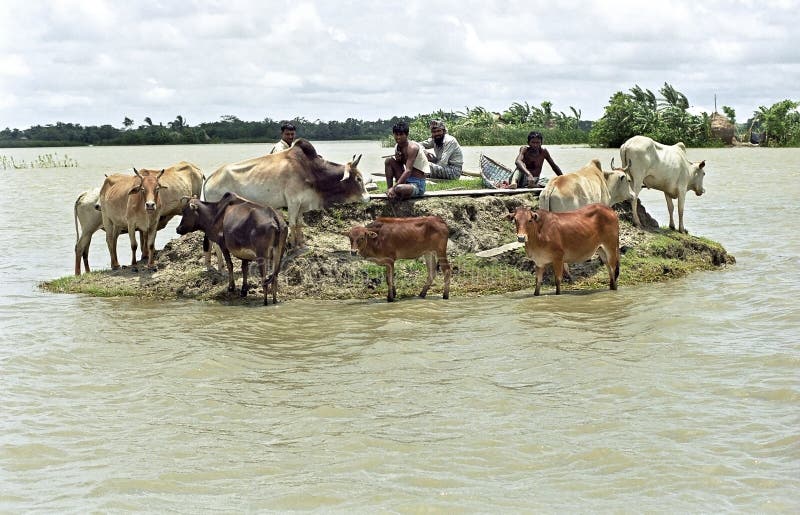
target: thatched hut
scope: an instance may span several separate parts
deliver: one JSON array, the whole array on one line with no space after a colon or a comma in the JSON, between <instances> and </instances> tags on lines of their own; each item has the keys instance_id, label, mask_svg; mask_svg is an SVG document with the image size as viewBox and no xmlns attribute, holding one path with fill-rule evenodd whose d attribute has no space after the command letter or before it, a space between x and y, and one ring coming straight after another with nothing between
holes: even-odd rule
<instances>
[{"instance_id":1,"label":"thatched hut","mask_svg":"<svg viewBox=\"0 0 800 515\"><path fill-rule=\"evenodd\" d=\"M735 133L735 126L727 117L714 111L710 118L710 124L711 136L722 141L727 145L732 145Z\"/></svg>"}]
</instances>

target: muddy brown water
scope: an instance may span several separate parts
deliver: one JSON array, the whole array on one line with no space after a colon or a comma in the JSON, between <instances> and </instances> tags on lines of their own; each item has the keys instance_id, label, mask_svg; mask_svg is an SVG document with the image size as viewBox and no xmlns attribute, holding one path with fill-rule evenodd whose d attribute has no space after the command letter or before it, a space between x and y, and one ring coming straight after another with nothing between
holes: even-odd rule
<instances>
[{"instance_id":1,"label":"muddy brown water","mask_svg":"<svg viewBox=\"0 0 800 515\"><path fill-rule=\"evenodd\" d=\"M690 232L719 241L738 262L721 271L699 273L678 281L608 291L533 298L532 290L473 299L405 299L390 306L381 300L333 302L290 301L266 308L49 294L38 291L36 283L72 273L74 237L72 205L79 192L101 183L103 173L167 165L186 158L210 173L216 166L265 153L264 144L56 149L0 149L18 161L57 151L79 161L78 169L2 170L0 242L0 512L244 512L289 510L399 512L695 511L796 512L800 509L800 333L797 212L800 177L800 149L689 149L690 159L707 159L706 196L687 198L686 225ZM363 152L361 169L378 173L387 150L372 142L318 143L320 154L339 163ZM571 170L598 156L606 167L617 151L551 145L550 150L562 169ZM468 167L476 169L479 152L511 164L517 147L468 148L464 150ZM666 209L660 192L645 191L641 197L649 212L665 226ZM95 268L108 268L108 253L101 233L93 241L90 257ZM159 249L174 233L175 219L159 236Z\"/></svg>"}]
</instances>

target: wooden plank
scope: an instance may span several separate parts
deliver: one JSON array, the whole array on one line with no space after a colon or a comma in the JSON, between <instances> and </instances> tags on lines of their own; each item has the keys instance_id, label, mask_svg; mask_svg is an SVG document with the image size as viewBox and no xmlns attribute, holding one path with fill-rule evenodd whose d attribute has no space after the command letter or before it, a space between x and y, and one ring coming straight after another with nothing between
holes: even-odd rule
<instances>
[{"instance_id":1,"label":"wooden plank","mask_svg":"<svg viewBox=\"0 0 800 515\"><path fill-rule=\"evenodd\" d=\"M479 257L485 258L497 256L497 255L524 247L525 243L515 242L511 242L501 246L486 250L478 252L475 255Z\"/></svg>"},{"instance_id":2,"label":"wooden plank","mask_svg":"<svg viewBox=\"0 0 800 515\"><path fill-rule=\"evenodd\" d=\"M444 190L432 191L426 192L422 197L414 197L411 199L420 199L436 197L444 197L463 196L476 197L485 196L508 195L530 193L539 194L544 188L518 188L516 189L484 189L462 190ZM385 193L369 194L370 200L388 200Z\"/></svg>"}]
</instances>

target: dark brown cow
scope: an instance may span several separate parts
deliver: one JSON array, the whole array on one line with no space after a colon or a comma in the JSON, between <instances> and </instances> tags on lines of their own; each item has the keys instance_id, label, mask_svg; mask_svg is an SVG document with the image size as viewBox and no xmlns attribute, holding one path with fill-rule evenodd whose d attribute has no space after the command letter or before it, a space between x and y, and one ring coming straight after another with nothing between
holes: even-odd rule
<instances>
[{"instance_id":1,"label":"dark brown cow","mask_svg":"<svg viewBox=\"0 0 800 515\"><path fill-rule=\"evenodd\" d=\"M607 206L598 203L588 205L574 211L559 213L542 210L533 211L528 207L519 207L512 213L507 214L507 218L514 221L519 242L524 242L527 256L534 262L536 270L536 282L534 295L539 295L545 266L552 263L556 287L556 294L560 294L564 264L581 262L591 259L596 250L609 273L611 290L616 290L620 259L619 242L619 224L617 214Z\"/></svg>"},{"instance_id":2,"label":"dark brown cow","mask_svg":"<svg viewBox=\"0 0 800 515\"><path fill-rule=\"evenodd\" d=\"M164 169L157 175L148 174L142 175L134 168L135 176L126 176L117 174L107 177L101 188L98 201L111 259L112 270L120 267L117 256L117 240L123 229L127 229L130 239L132 255L132 267L136 266L136 230L141 231L142 253L147 255L147 266L153 269L155 252L154 248L156 233L163 204L159 196L159 190L166 187L158 183Z\"/></svg>"},{"instance_id":3,"label":"dark brown cow","mask_svg":"<svg viewBox=\"0 0 800 515\"><path fill-rule=\"evenodd\" d=\"M397 259L410 259L424 256L428 273L428 278L419 296L424 299L436 273L437 261L444 274L444 283L443 298L448 300L451 275L451 268L447 258L447 248L449 229L445 222L438 216L399 218L380 217L365 227L357 226L345 233L350 239L352 255L358 254L371 261L386 267L385 275L388 289L387 302L393 302L396 295L394 280L394 264Z\"/></svg>"},{"instance_id":4,"label":"dark brown cow","mask_svg":"<svg viewBox=\"0 0 800 515\"><path fill-rule=\"evenodd\" d=\"M228 190L253 201L276 209L286 207L294 245L303 246L302 217L306 211L321 209L335 203L345 203L369 200L362 176L357 167L361 155L344 165L329 162L318 155L314 147L306 140L298 139L291 148L285 151L223 166L216 170L204 184L204 198L208 201L218 201Z\"/></svg>"},{"instance_id":5,"label":"dark brown cow","mask_svg":"<svg viewBox=\"0 0 800 515\"><path fill-rule=\"evenodd\" d=\"M229 279L228 291L235 291L235 285L231 255L241 259L243 280L240 296L246 297L248 289L248 270L250 261L257 261L261 275L264 294L264 305L268 305L268 295L271 289L273 304L277 303L277 279L286 245L288 227L281 214L269 207L260 205L228 192L217 202L204 202L194 198L188 199L182 213L183 216L176 230L181 235L194 231L201 230L210 241L219 244L228 267ZM267 274L267 265L271 266L271 274Z\"/></svg>"}]
</instances>

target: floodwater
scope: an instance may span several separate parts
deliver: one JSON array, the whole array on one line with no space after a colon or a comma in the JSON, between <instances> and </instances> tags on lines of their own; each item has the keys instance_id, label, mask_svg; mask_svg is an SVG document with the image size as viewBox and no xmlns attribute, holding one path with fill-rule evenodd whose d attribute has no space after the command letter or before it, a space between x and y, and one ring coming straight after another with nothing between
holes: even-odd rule
<instances>
[{"instance_id":1,"label":"floodwater","mask_svg":"<svg viewBox=\"0 0 800 515\"><path fill-rule=\"evenodd\" d=\"M162 302L43 293L37 283L72 273L74 236L72 204L79 193L102 182L103 174L138 167L163 167L185 158L209 173L219 165L265 153L267 145L0 149L20 162L53 151L79 161L79 168L1 170L0 230L0 512L246 512L307 510L331 512L799 512L800 508L800 334L797 210L800 193L800 149L689 149L691 160L707 159L706 195L687 197L686 228L718 242L738 259L735 265L668 283L578 294L532 296L532 290L475 299L409 299L388 305L379 294L371 301L289 301L267 307L226 306L190 301ZM386 150L374 142L329 142L316 145L323 156L338 163L363 152L362 170L379 173ZM606 167L617 151L552 145L553 158L567 172L598 156ZM476 169L480 151L510 165L517 147L465 148L467 168ZM667 220L662 193L645 190L642 203L663 226ZM103 236L97 234L89 258L96 269L110 266ZM175 219L159 236L158 249L174 234Z\"/></svg>"}]
</instances>

